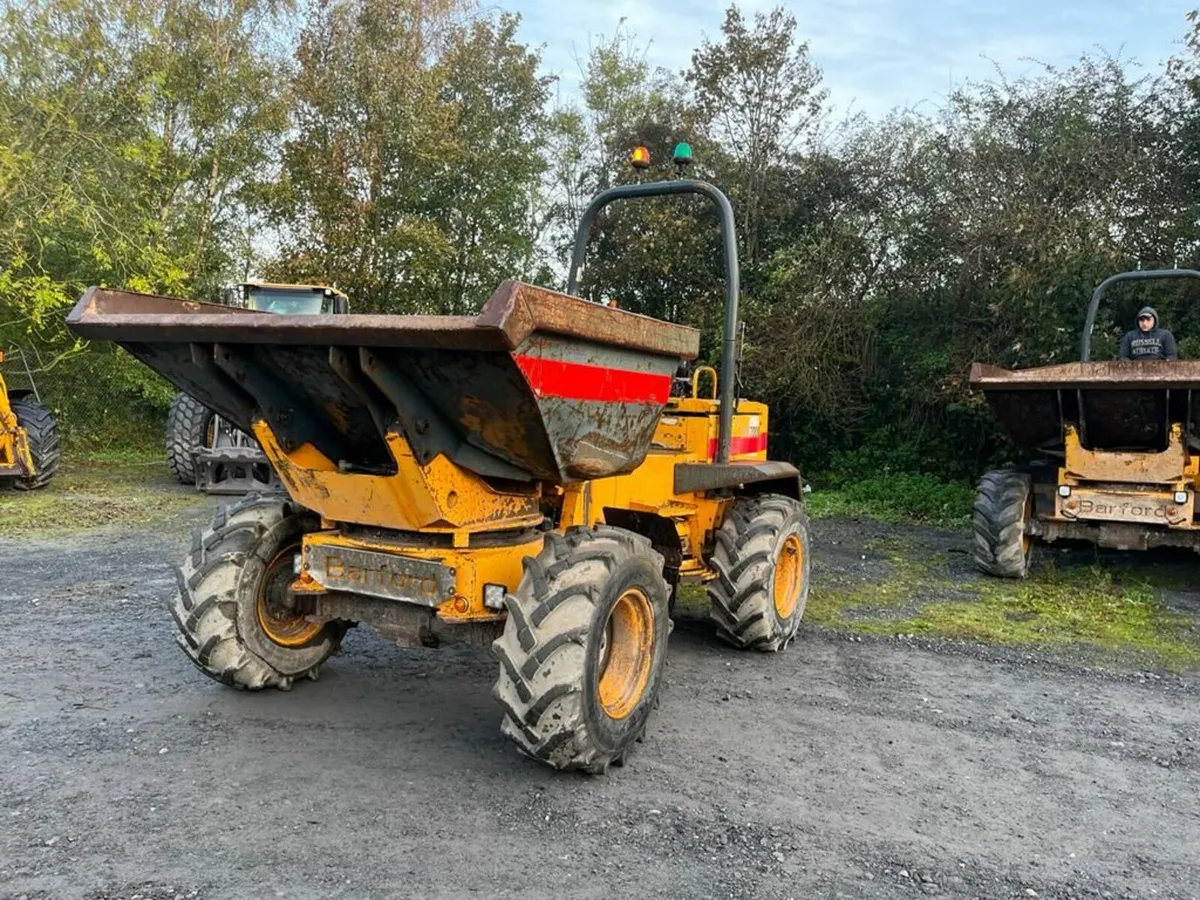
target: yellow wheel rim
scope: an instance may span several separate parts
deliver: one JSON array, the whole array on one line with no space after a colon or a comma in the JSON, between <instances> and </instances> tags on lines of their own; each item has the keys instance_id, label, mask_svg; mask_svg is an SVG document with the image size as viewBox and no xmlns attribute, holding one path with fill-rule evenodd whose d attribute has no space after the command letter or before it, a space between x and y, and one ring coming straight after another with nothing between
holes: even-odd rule
<instances>
[{"instance_id":1,"label":"yellow wheel rim","mask_svg":"<svg viewBox=\"0 0 1200 900\"><path fill-rule=\"evenodd\" d=\"M791 534L785 540L776 561L773 586L773 600L778 617L787 620L796 610L799 600L803 578L804 550L799 534Z\"/></svg>"},{"instance_id":2,"label":"yellow wheel rim","mask_svg":"<svg viewBox=\"0 0 1200 900\"><path fill-rule=\"evenodd\" d=\"M654 611L647 595L640 588L630 588L620 598L611 612L602 637L600 656L599 702L604 712L612 719L622 719L634 712L645 693L651 670L654 647Z\"/></svg>"},{"instance_id":3,"label":"yellow wheel rim","mask_svg":"<svg viewBox=\"0 0 1200 900\"><path fill-rule=\"evenodd\" d=\"M260 581L257 596L257 616L260 627L271 641L285 647L299 647L310 643L322 630L323 624L308 621L301 615L297 615L286 607L287 590L292 578L291 560L299 547L291 547L278 554L268 567Z\"/></svg>"}]
</instances>

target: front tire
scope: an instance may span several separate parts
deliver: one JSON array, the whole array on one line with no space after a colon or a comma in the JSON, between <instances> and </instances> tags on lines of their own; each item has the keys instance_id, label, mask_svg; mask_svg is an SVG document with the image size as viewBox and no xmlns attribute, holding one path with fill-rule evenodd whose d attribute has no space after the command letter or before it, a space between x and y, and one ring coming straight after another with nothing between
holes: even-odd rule
<instances>
[{"instance_id":1,"label":"front tire","mask_svg":"<svg viewBox=\"0 0 1200 900\"><path fill-rule=\"evenodd\" d=\"M516 592L507 596L508 615L503 634L492 646L501 666L493 694L505 712L501 730L525 753L556 768L602 773L612 764L623 764L633 744L640 739L658 696L669 630L668 588L663 577L663 559L643 536L611 526L569 528L565 535L550 533L541 554L525 559L525 572Z\"/></svg>"},{"instance_id":2,"label":"front tire","mask_svg":"<svg viewBox=\"0 0 1200 900\"><path fill-rule=\"evenodd\" d=\"M775 652L785 649L798 631L809 593L811 562L807 517L801 502L779 494L737 498L716 533L716 546L710 562L718 577L709 583L710 615L721 637L738 648Z\"/></svg>"},{"instance_id":3,"label":"front tire","mask_svg":"<svg viewBox=\"0 0 1200 900\"><path fill-rule=\"evenodd\" d=\"M286 609L287 588L293 578L293 557L300 550L302 535L318 527L318 520L290 502L253 496L218 511L210 528L196 531L191 552L178 571L178 590L170 608L180 632L176 640L192 662L205 674L229 686L253 690L271 687L288 690L298 678L316 679L320 665L338 648L345 627L340 623L313 624Z\"/></svg>"},{"instance_id":4,"label":"front tire","mask_svg":"<svg viewBox=\"0 0 1200 900\"><path fill-rule=\"evenodd\" d=\"M30 453L34 466L34 473L31 477L15 479L13 486L18 490L33 490L45 487L58 471L61 457L56 419L50 409L30 396L21 396L11 400L11 408L19 426L25 431Z\"/></svg>"},{"instance_id":5,"label":"front tire","mask_svg":"<svg viewBox=\"0 0 1200 900\"><path fill-rule=\"evenodd\" d=\"M1031 474L1013 469L991 471L983 476L978 486L972 516L974 562L982 572L998 577L1023 578L1028 574L1032 553L1032 541L1027 532L1027 524L1032 515L1033 490Z\"/></svg>"}]
</instances>

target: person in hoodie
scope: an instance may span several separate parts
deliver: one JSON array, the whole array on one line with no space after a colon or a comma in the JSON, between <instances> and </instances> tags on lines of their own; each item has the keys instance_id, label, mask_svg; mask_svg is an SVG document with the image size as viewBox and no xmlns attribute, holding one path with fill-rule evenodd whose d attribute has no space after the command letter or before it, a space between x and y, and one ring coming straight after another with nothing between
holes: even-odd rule
<instances>
[{"instance_id":1,"label":"person in hoodie","mask_svg":"<svg viewBox=\"0 0 1200 900\"><path fill-rule=\"evenodd\" d=\"M1157 312L1151 307L1146 306L1140 310L1137 317L1137 328L1128 332L1123 336L1120 347L1120 359L1136 361L1161 360L1177 360L1178 356L1174 337L1170 331L1160 327Z\"/></svg>"}]
</instances>

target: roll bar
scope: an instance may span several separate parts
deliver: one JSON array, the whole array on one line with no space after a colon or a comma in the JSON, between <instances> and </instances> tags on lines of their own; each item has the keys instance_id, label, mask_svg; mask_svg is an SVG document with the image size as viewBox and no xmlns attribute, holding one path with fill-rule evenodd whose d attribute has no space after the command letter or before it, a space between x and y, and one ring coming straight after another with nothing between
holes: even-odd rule
<instances>
[{"instance_id":1,"label":"roll bar","mask_svg":"<svg viewBox=\"0 0 1200 900\"><path fill-rule=\"evenodd\" d=\"M1080 352L1080 361L1085 362L1090 361L1090 349L1092 332L1100 302L1105 292L1113 285L1128 281L1137 281L1186 278L1200 278L1200 271L1189 269L1158 269L1124 272L1110 276L1098 285L1094 291L1089 305L1081 339Z\"/></svg>"},{"instance_id":2,"label":"roll bar","mask_svg":"<svg viewBox=\"0 0 1200 900\"><path fill-rule=\"evenodd\" d=\"M737 332L739 317L739 271L734 214L729 199L719 189L705 182L681 179L662 182L616 186L603 191L593 199L585 211L576 230L566 292L575 296L578 285L578 273L583 264L594 220L602 209L617 200L639 199L687 194L697 194L708 198L716 205L720 224L725 274L725 304L721 364L718 445L716 463L728 463L730 455L734 407L736 402L737 366Z\"/></svg>"}]
</instances>

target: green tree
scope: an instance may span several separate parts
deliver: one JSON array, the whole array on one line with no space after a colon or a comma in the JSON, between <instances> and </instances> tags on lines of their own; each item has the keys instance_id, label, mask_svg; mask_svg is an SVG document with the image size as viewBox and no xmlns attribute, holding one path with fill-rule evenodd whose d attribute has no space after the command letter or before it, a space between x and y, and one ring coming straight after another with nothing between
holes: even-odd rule
<instances>
[{"instance_id":1,"label":"green tree","mask_svg":"<svg viewBox=\"0 0 1200 900\"><path fill-rule=\"evenodd\" d=\"M71 389L61 391L68 429L83 416L129 405L113 384L155 404L169 397L165 383L108 346L73 360L86 347L63 328L63 315L90 283L189 295L205 295L232 272L241 193L261 174L285 121L278 106L278 65L265 44L277 3L242 0L176 0L158 5L122 0L35 0L5 7L0 30L0 341L23 344L41 368L78 367Z\"/></svg>"},{"instance_id":2,"label":"green tree","mask_svg":"<svg viewBox=\"0 0 1200 900\"><path fill-rule=\"evenodd\" d=\"M581 106L559 112L565 122L566 146L554 171L556 195L562 199L555 238L564 262L569 258L571 236L587 202L600 191L615 184L639 180L653 181L673 177L672 151L677 141L695 142L698 162L691 176L704 177L713 170L711 148L690 123L684 85L667 71L649 66L634 37L622 28L611 38L598 40L581 66ZM705 328L709 349L719 323L722 298L721 261L715 215L702 199L682 197L614 203L595 222L581 284L583 296L614 301L624 308L673 321L686 322ZM652 166L640 176L629 166L630 151L639 144L650 149Z\"/></svg>"},{"instance_id":3,"label":"green tree","mask_svg":"<svg viewBox=\"0 0 1200 900\"><path fill-rule=\"evenodd\" d=\"M453 0L437 3L374 0L315 3L299 43L294 138L286 145L283 174L274 195L274 215L284 234L282 253L273 270L290 277L331 278L347 290L358 309L399 312L464 312L478 307L500 279L522 275L533 262L530 214L544 164L538 150L546 123L547 80L537 73L538 56L515 40L518 19L509 15L463 20L468 11Z\"/></svg>"},{"instance_id":4,"label":"green tree","mask_svg":"<svg viewBox=\"0 0 1200 900\"><path fill-rule=\"evenodd\" d=\"M743 255L748 266L758 265L762 251L764 220L777 210L782 169L790 167L806 136L812 134L827 95L820 87L822 72L809 58L809 45L796 38L796 19L779 6L766 13L755 13L752 26L735 4L726 10L720 43L705 40L694 53L686 77L694 95L694 113L706 134L729 154L732 167L727 181L738 206Z\"/></svg>"},{"instance_id":5,"label":"green tree","mask_svg":"<svg viewBox=\"0 0 1200 900\"><path fill-rule=\"evenodd\" d=\"M143 118L147 125L145 203L158 212L150 230L186 274L191 293L214 297L222 280L250 263L255 222L253 199L257 186L269 175L287 125L286 68L272 33L281 13L294 9L288 0L169 0L159 4L135 4L140 39L135 42L131 61L139 82L145 85Z\"/></svg>"}]
</instances>

